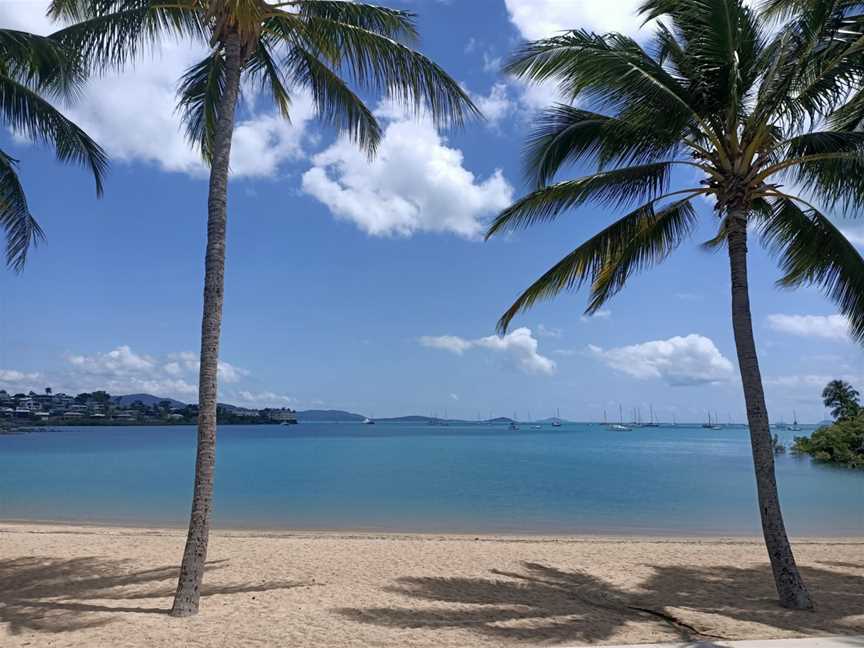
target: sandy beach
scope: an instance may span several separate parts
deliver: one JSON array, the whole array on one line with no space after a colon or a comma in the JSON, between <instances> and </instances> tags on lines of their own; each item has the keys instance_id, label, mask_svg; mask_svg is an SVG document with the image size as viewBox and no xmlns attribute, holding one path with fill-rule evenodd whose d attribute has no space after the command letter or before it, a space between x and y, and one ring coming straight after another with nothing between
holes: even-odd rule
<instances>
[{"instance_id":1,"label":"sandy beach","mask_svg":"<svg viewBox=\"0 0 864 648\"><path fill-rule=\"evenodd\" d=\"M864 539L798 540L794 547L819 609L813 613L792 613L776 606L765 548L755 539L541 538L299 533L214 532L200 615L181 621L168 616L184 535L182 531L0 523L0 645L68 647L129 646L401 646L422 647L632 643L714 638L772 638L833 634L864 634Z\"/></svg>"}]
</instances>

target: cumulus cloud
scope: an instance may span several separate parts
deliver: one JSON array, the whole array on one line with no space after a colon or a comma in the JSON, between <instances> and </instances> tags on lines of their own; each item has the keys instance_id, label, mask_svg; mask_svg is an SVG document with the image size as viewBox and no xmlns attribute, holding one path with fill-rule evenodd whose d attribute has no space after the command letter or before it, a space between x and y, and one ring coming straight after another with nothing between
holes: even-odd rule
<instances>
[{"instance_id":1,"label":"cumulus cloud","mask_svg":"<svg viewBox=\"0 0 864 648\"><path fill-rule=\"evenodd\" d=\"M115 160L149 162L164 170L202 176L207 172L199 154L187 142L176 111L177 84L184 71L207 55L207 46L167 40L152 56L148 53L128 69L119 74L110 74L89 81L79 102L64 111L102 145ZM244 103L247 114L238 121L232 149L232 174L236 176L261 177L274 175L281 163L299 157L308 121L314 116L314 107L308 95L300 94L294 100L291 125L280 118L272 108L256 112L254 97ZM0 2L0 22L5 26L46 34L58 28L45 18L48 0L35 0L27 2Z\"/></svg>"},{"instance_id":2,"label":"cumulus cloud","mask_svg":"<svg viewBox=\"0 0 864 648\"><path fill-rule=\"evenodd\" d=\"M549 327L547 328L544 324L540 323L537 328L537 333L538 337L542 337L559 338L563 335L563 330L559 328Z\"/></svg>"},{"instance_id":3,"label":"cumulus cloud","mask_svg":"<svg viewBox=\"0 0 864 648\"><path fill-rule=\"evenodd\" d=\"M490 336L471 340L455 336L448 335L435 337L425 336L420 338L420 344L427 347L440 349L449 351L457 355L463 355L468 349L484 349L492 352L505 359L508 364L527 374L539 374L552 375L556 369L556 363L538 352L538 342L529 328L517 328L505 336Z\"/></svg>"},{"instance_id":4,"label":"cumulus cloud","mask_svg":"<svg viewBox=\"0 0 864 648\"><path fill-rule=\"evenodd\" d=\"M439 349L449 351L457 355L462 355L466 350L470 349L473 345L471 341L455 336L446 335L442 336L424 336L420 338L420 344L426 347Z\"/></svg>"},{"instance_id":5,"label":"cumulus cloud","mask_svg":"<svg viewBox=\"0 0 864 648\"><path fill-rule=\"evenodd\" d=\"M182 400L194 400L197 396L197 376L200 364L197 353L187 351L155 356L136 352L128 345L121 345L109 351L86 354L67 354L63 357L64 363L60 369L38 373L31 373L6 369L0 370L0 388L28 391L50 386L56 390L71 393L105 390L113 394L123 394L144 392L159 396L172 397ZM222 386L238 384L251 375L249 371L225 361L220 361L218 369L219 380ZM264 404L287 403L286 397L270 392L259 392L257 402ZM228 394L231 398L252 392L242 390Z\"/></svg>"},{"instance_id":6,"label":"cumulus cloud","mask_svg":"<svg viewBox=\"0 0 864 648\"><path fill-rule=\"evenodd\" d=\"M635 14L642 0L617 0L611 3L607 0L504 0L511 21L525 40L533 40L551 37L563 31L578 28L583 28L600 33L612 31L620 32L633 36L651 33L649 28L641 29L642 19Z\"/></svg>"},{"instance_id":7,"label":"cumulus cloud","mask_svg":"<svg viewBox=\"0 0 864 648\"><path fill-rule=\"evenodd\" d=\"M580 320L584 323L590 322L595 319L606 320L610 319L612 314L611 310L605 309L601 309L590 315L581 315Z\"/></svg>"},{"instance_id":8,"label":"cumulus cloud","mask_svg":"<svg viewBox=\"0 0 864 648\"><path fill-rule=\"evenodd\" d=\"M487 123L491 126L496 126L514 110L514 103L511 98L508 89L507 84L500 82L493 85L488 95L479 95L471 94L473 101L487 119Z\"/></svg>"},{"instance_id":9,"label":"cumulus cloud","mask_svg":"<svg viewBox=\"0 0 864 648\"><path fill-rule=\"evenodd\" d=\"M589 344L589 353L613 369L639 379L660 379L673 386L685 386L725 382L733 378L734 368L732 362L723 356L711 339L696 334L685 336L678 336L665 340L657 340L629 346L607 349Z\"/></svg>"},{"instance_id":10,"label":"cumulus cloud","mask_svg":"<svg viewBox=\"0 0 864 648\"><path fill-rule=\"evenodd\" d=\"M303 175L302 186L304 191L326 205L335 216L352 222L369 234L377 236L409 236L418 232L450 232L469 239L478 237L483 230L485 220L511 203L514 191L499 169L483 181L465 168L461 150L450 147L428 119L409 119L390 106L384 105L377 113L387 124L376 158L372 161L352 143L342 138L313 158L313 166Z\"/></svg>"},{"instance_id":11,"label":"cumulus cloud","mask_svg":"<svg viewBox=\"0 0 864 648\"><path fill-rule=\"evenodd\" d=\"M41 374L37 372L25 372L9 369L0 369L0 388L9 392L14 393L23 391L26 392L37 387L36 383L41 380Z\"/></svg>"},{"instance_id":12,"label":"cumulus cloud","mask_svg":"<svg viewBox=\"0 0 864 648\"><path fill-rule=\"evenodd\" d=\"M243 404L258 407L283 407L296 402L296 399L286 395L275 393L271 391L255 392L247 390L240 390L237 394L237 401Z\"/></svg>"},{"instance_id":13,"label":"cumulus cloud","mask_svg":"<svg viewBox=\"0 0 864 648\"><path fill-rule=\"evenodd\" d=\"M848 339L849 325L846 317L838 314L826 316L805 315L772 314L767 317L767 324L772 330L796 336L843 340Z\"/></svg>"}]
</instances>

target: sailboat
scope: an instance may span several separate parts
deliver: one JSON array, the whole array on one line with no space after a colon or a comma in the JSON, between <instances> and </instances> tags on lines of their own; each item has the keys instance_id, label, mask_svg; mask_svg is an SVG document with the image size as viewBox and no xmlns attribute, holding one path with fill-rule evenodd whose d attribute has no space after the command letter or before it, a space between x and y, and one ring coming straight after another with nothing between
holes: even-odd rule
<instances>
[{"instance_id":1,"label":"sailboat","mask_svg":"<svg viewBox=\"0 0 864 648\"><path fill-rule=\"evenodd\" d=\"M529 424L532 429L541 429L540 425L536 423L532 423L533 418L532 420L531 414L529 409L528 414L528 420Z\"/></svg>"},{"instance_id":2,"label":"sailboat","mask_svg":"<svg viewBox=\"0 0 864 648\"><path fill-rule=\"evenodd\" d=\"M650 418L649 422L645 423L643 427L659 427L659 423L655 419L653 408L653 404L650 407Z\"/></svg>"},{"instance_id":3,"label":"sailboat","mask_svg":"<svg viewBox=\"0 0 864 648\"><path fill-rule=\"evenodd\" d=\"M510 423L509 428L511 430L519 430L519 426L517 423L517 419L516 414L514 411L513 418Z\"/></svg>"},{"instance_id":4,"label":"sailboat","mask_svg":"<svg viewBox=\"0 0 864 648\"><path fill-rule=\"evenodd\" d=\"M621 406L619 403L619 423L610 425L608 429L619 431L629 431L633 429L623 424L623 411Z\"/></svg>"},{"instance_id":5,"label":"sailboat","mask_svg":"<svg viewBox=\"0 0 864 648\"><path fill-rule=\"evenodd\" d=\"M361 422L365 425L373 425L376 423L374 419L375 418L371 418L367 417Z\"/></svg>"},{"instance_id":6,"label":"sailboat","mask_svg":"<svg viewBox=\"0 0 864 648\"><path fill-rule=\"evenodd\" d=\"M555 427L561 427L562 423L560 417L560 409L556 409L556 416L552 421L552 426Z\"/></svg>"},{"instance_id":7,"label":"sailboat","mask_svg":"<svg viewBox=\"0 0 864 648\"><path fill-rule=\"evenodd\" d=\"M787 430L792 431L801 431L801 428L798 423L797 418L797 414L794 409L793 412L793 421L792 425L787 427Z\"/></svg>"},{"instance_id":8,"label":"sailboat","mask_svg":"<svg viewBox=\"0 0 864 648\"><path fill-rule=\"evenodd\" d=\"M712 419L712 415L709 409L707 423L702 423L702 428L707 429L718 429L721 427L715 423Z\"/></svg>"}]
</instances>

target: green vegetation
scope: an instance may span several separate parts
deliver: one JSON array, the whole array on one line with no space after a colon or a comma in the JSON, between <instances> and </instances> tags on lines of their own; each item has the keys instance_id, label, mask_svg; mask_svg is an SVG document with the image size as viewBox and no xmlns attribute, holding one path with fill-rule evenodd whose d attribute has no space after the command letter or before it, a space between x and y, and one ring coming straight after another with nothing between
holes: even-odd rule
<instances>
[{"instance_id":1,"label":"green vegetation","mask_svg":"<svg viewBox=\"0 0 864 648\"><path fill-rule=\"evenodd\" d=\"M807 454L817 461L847 466L853 468L864 469L864 416L858 400L859 393L849 384L839 379L829 382L823 391L823 401L826 407L832 407L832 416L836 419L833 424L819 428L809 437L795 437L793 451L800 454Z\"/></svg>"},{"instance_id":2,"label":"green vegetation","mask_svg":"<svg viewBox=\"0 0 864 648\"><path fill-rule=\"evenodd\" d=\"M858 398L860 393L852 387L852 385L842 380L833 380L827 384L822 394L824 406L831 408L831 414L834 419L838 421L843 421L857 417L861 410Z\"/></svg>"}]
</instances>

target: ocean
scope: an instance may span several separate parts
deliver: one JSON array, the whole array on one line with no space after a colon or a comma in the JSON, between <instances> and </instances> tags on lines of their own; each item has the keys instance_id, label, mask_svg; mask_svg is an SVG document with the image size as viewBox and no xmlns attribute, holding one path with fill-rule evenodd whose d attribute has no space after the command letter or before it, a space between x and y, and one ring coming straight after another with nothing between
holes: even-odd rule
<instances>
[{"instance_id":1,"label":"ocean","mask_svg":"<svg viewBox=\"0 0 864 648\"><path fill-rule=\"evenodd\" d=\"M222 528L451 533L704 535L752 535L760 533L748 432L744 428L707 429L685 426L613 432L595 424L565 424L560 428L508 430L505 426L471 425L436 427L419 424L380 423L372 427L355 423L308 422L292 426L224 426L218 432L214 525ZM190 505L195 455L195 427L66 427L0 438L0 519L154 526L185 526ZM778 482L788 530L796 536L864 536L864 472L820 465L788 453L777 457ZM780 432L784 442L799 433Z\"/></svg>"}]
</instances>

